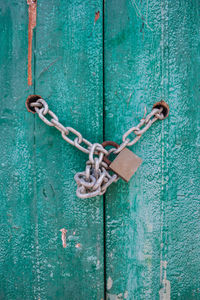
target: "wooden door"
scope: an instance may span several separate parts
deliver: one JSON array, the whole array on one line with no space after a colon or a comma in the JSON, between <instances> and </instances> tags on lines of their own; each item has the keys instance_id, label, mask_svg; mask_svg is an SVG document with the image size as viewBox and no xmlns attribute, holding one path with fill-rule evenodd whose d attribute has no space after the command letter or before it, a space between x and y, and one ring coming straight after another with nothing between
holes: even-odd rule
<instances>
[{"instance_id":1,"label":"wooden door","mask_svg":"<svg viewBox=\"0 0 200 300\"><path fill-rule=\"evenodd\" d=\"M138 1L134 0L58 1L38 1L36 25L31 9L37 2L9 0L0 2L1 47L0 52L1 111L0 123L1 127L0 161L1 167L1 188L0 299L12 300L47 299L100 299L116 300L127 299L167 299L200 299L200 265L199 178L199 135L200 13L200 2L196 0L159 1L153 0ZM155 123L132 149L144 162L128 184L121 180L111 186L104 196L83 200L76 197L76 185L73 178L75 173L84 169L87 156L66 143L55 129L47 126L35 115L28 113L25 107L25 100L29 94L39 94L45 99L64 125L74 127L93 143L105 140L113 140L119 143L124 132L139 121L145 110L150 111L155 102L163 99L170 105L170 115L166 120ZM31 65L28 71L28 47L32 54Z\"/></svg>"}]
</instances>

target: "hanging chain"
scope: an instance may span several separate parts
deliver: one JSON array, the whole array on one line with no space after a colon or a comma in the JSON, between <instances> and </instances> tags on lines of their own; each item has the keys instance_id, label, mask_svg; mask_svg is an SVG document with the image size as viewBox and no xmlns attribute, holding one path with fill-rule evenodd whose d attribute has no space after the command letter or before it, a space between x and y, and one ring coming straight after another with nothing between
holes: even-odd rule
<instances>
[{"instance_id":1,"label":"hanging chain","mask_svg":"<svg viewBox=\"0 0 200 300\"><path fill-rule=\"evenodd\" d=\"M29 107L32 111L35 110L41 120L47 125L55 128L60 131L63 139L83 152L89 155L89 159L86 163L86 167L85 171L77 173L74 178L78 186L77 189L77 196L81 198L88 198L104 194L112 182L116 182L119 178L118 175L109 173L109 166L103 159L111 153L117 154L122 151L125 147L134 145L156 120L165 118L166 117L163 113L163 107L153 108L151 112L147 116L142 118L137 126L132 127L127 131L124 134L122 138L122 142L117 149L113 148L106 150L101 144L97 143L93 144L83 137L81 133L72 127L66 127L60 123L58 117L49 109L48 105L44 99L41 98L29 104ZM135 137L131 139L131 134L135 134ZM52 118L47 119L47 114ZM74 139L69 137L74 134Z\"/></svg>"},{"instance_id":2,"label":"hanging chain","mask_svg":"<svg viewBox=\"0 0 200 300\"><path fill-rule=\"evenodd\" d=\"M75 129L71 127L66 127L60 123L58 118L55 113L49 110L47 102L43 99L38 99L36 102L30 103L30 106L35 109L35 110L42 121L49 126L54 127L61 132L63 139L83 152L89 155L92 143L85 139L80 132ZM151 112L147 116L142 118L137 126L132 127L127 131L123 135L122 139L122 143L117 150L114 148L111 149L116 151L113 153L119 153L124 147L133 145L141 138L142 134L146 132L156 120L160 119L164 119L166 117L162 113L163 108L157 109L159 108L153 108ZM96 150L102 152L106 155L109 155L108 151L99 144ZM68 138L69 133L75 134L73 135L77 136L73 139ZM136 136L131 141L129 137L133 132ZM48 113L53 119L49 120L45 117ZM82 147L84 146L80 144L84 144L88 147Z\"/></svg>"}]
</instances>

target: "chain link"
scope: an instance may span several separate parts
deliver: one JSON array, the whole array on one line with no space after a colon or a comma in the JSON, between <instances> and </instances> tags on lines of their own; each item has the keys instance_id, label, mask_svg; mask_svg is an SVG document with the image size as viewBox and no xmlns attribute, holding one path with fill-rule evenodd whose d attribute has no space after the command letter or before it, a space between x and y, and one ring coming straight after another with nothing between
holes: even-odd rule
<instances>
[{"instance_id":1,"label":"chain link","mask_svg":"<svg viewBox=\"0 0 200 300\"><path fill-rule=\"evenodd\" d=\"M127 131L123 134L122 141L123 141L119 148L115 149L114 153L116 154L120 152L127 146L131 146L138 142L142 135L144 133L148 130L155 121L159 119L163 119L163 115L162 112L163 108L157 109L159 108L155 108L144 118L145 117L142 118L137 126L132 127ZM131 140L129 137L133 132L136 136Z\"/></svg>"},{"instance_id":2,"label":"chain link","mask_svg":"<svg viewBox=\"0 0 200 300\"><path fill-rule=\"evenodd\" d=\"M109 168L107 164L103 160L103 158L111 153L117 154L123 150L127 146L132 146L141 138L142 134L146 132L156 120L165 118L162 112L163 108L153 108L151 112L147 116L142 118L137 126L132 127L123 134L122 141L118 148L112 148L107 151L101 144L97 143L93 144L83 137L80 132L71 127L66 127L60 123L58 117L49 109L48 105L44 99L39 99L35 102L30 103L30 107L34 108L39 117L43 122L49 126L54 127L61 132L62 138L70 144L74 146L81 151L89 155L89 160L86 164L85 171L77 173L74 178L77 184L77 189L76 193L78 197L84 199L93 197L99 195L103 195L112 182L116 182L119 178L116 174L111 175L109 172ZM131 136L134 132L135 136L131 141ZM74 135L74 139L69 137L70 134ZM50 121L47 117L48 114L51 118Z\"/></svg>"}]
</instances>

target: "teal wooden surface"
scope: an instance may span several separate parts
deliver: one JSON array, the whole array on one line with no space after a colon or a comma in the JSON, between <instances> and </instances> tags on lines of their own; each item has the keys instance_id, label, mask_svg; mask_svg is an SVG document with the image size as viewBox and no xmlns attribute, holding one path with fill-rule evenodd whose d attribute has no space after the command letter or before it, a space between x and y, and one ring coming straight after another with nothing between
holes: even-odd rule
<instances>
[{"instance_id":1,"label":"teal wooden surface","mask_svg":"<svg viewBox=\"0 0 200 300\"><path fill-rule=\"evenodd\" d=\"M25 1L11 1L7 2L1 1L0 6L0 41L1 45L0 56L1 112L0 119L0 134L1 138L0 149L1 154L0 159L0 202L1 210L0 225L0 234L1 238L0 249L0 299L28 299L32 293L33 289L32 281L33 277L33 267L36 262L34 254L34 230L33 226L34 222L33 201L34 191L31 183L33 174L33 137L32 139L33 126L32 117L24 111L24 100L29 92L33 93L33 88L28 89L27 84L27 40L28 34L27 29L28 23L28 19L23 16L27 16L27 6Z\"/></svg>"},{"instance_id":2,"label":"teal wooden surface","mask_svg":"<svg viewBox=\"0 0 200 300\"><path fill-rule=\"evenodd\" d=\"M187 300L200 299L200 277L199 258L200 254L199 195L199 104L200 38L199 1L180 0L176 1L156 1L114 0L106 1L104 7L104 50L103 45L103 4L101 0L95 1L39 1L37 5L37 25L34 30L32 66L33 86L27 86L28 45L28 7L26 1L0 2L1 49L0 54L1 110L0 127L1 140L0 173L1 233L0 256L0 299L71 299L104 299L105 288L108 300L133 299L182 299ZM27 96L34 93L42 95L63 124L77 128L90 142L103 141L103 126L106 140L120 142L122 134L131 126L137 123L144 114L145 107L150 110L154 102L164 99L170 106L170 117L164 121L155 123L132 150L143 159L143 163L128 185L122 180L110 187L105 197L105 212L102 197L84 200L75 197L76 186L73 177L76 172L84 170L87 155L81 153L65 142L56 130L47 126L35 116L27 112L24 103ZM66 249L62 245L61 230L66 229ZM103 49L104 53L104 81L103 76Z\"/></svg>"},{"instance_id":3,"label":"teal wooden surface","mask_svg":"<svg viewBox=\"0 0 200 300\"><path fill-rule=\"evenodd\" d=\"M0 169L1 176L0 185L1 202L0 232L1 236L0 251L0 299L27 299L31 294L33 289L32 282L32 273L35 262L34 253L34 238L33 234L34 230L33 226L34 222L33 205L32 201L34 193L33 188L31 183L33 174L33 141L32 136L28 133L33 132L33 123L30 115L25 113L24 106L24 100L28 92L26 71L27 61L27 33L28 19L23 17L27 15L27 6L25 1L15 1L5 2L1 1L0 6L0 22L1 32L0 37L1 47L0 54L1 107L0 128L1 141L0 150L1 154L0 161L1 168ZM29 92L33 93L33 88L29 88Z\"/></svg>"},{"instance_id":4,"label":"teal wooden surface","mask_svg":"<svg viewBox=\"0 0 200 300\"><path fill-rule=\"evenodd\" d=\"M102 56L102 30L101 1L67 1L38 1L37 14L37 25L34 30L32 68L34 87L27 88L28 8L26 1L13 1L9 3L1 3L1 39L2 45L0 58L2 95L1 110L1 163L3 173L1 179L2 190L1 205L2 209L1 230L2 238L1 247L1 299L102 299L104 291L103 230L103 198L82 201L76 197L76 186L73 178L76 172L84 170L87 156L65 142L56 130L48 127L38 118L25 109L25 98L34 92L43 96L64 125L76 128L92 142L101 141L103 133ZM67 229L66 240L66 248L63 248L60 229ZM100 10L100 17L94 24L95 14Z\"/></svg>"},{"instance_id":5,"label":"teal wooden surface","mask_svg":"<svg viewBox=\"0 0 200 300\"><path fill-rule=\"evenodd\" d=\"M106 139L111 139L120 142L120 137L125 130L137 123L144 113L145 105L149 111L154 102L164 99L169 103L171 109L169 118L162 122L157 122L132 149L138 155L144 160L142 165L128 185L121 181L115 186L111 187L106 196L106 258L107 294L108 299L200 299L200 276L199 259L200 255L199 194L199 92L200 54L199 39L199 1L112 1L106 1L105 10L105 128Z\"/></svg>"},{"instance_id":6,"label":"teal wooden surface","mask_svg":"<svg viewBox=\"0 0 200 300\"><path fill-rule=\"evenodd\" d=\"M103 212L103 199L99 198L82 201L76 197L76 185L73 178L76 172L84 170L87 156L65 142L55 129L49 128L36 117L35 130L36 188L36 198L38 226L36 234L38 241L38 269L40 276L38 283L38 295L43 299L101 299L103 295L103 228L102 224ZM88 1L78 1L56 2L52 0L48 2L48 6L45 2L38 2L38 8L36 38L36 57L35 92L42 95L48 102L52 110L59 116L62 123L77 129L86 137L93 142L102 139L102 111L103 107L102 86L102 18L94 25L95 12L101 9L101 1L91 1L88 8ZM67 246L64 250L62 246L60 229L67 229Z\"/></svg>"}]
</instances>

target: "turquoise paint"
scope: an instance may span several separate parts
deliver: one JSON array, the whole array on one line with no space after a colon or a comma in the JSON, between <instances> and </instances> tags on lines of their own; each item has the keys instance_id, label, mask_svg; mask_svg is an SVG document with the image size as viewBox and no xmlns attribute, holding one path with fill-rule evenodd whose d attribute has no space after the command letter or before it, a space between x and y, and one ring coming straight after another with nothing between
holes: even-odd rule
<instances>
[{"instance_id":1,"label":"turquoise paint","mask_svg":"<svg viewBox=\"0 0 200 300\"><path fill-rule=\"evenodd\" d=\"M81 201L76 196L76 187L73 178L76 172L83 170L87 156L65 142L56 130L48 127L36 116L26 111L25 102L27 95L35 93L42 95L63 124L76 128L91 141L102 140L103 130L102 112L103 108L102 83L102 16L94 24L95 12L101 9L102 1L91 1L89 8L87 1L63 1L37 2L37 25L34 30L32 68L34 86L29 88L27 84L28 8L26 1L19 3L12 0L10 4L1 4L1 24L2 28L1 69L2 100L1 127L2 140L1 149L2 178L0 182L2 186L1 206L2 206L1 232L3 239L1 246L1 299L88 299L102 299L104 292L103 227L103 198ZM60 229L67 229L66 241L67 247L63 248Z\"/></svg>"},{"instance_id":2,"label":"turquoise paint","mask_svg":"<svg viewBox=\"0 0 200 300\"><path fill-rule=\"evenodd\" d=\"M170 106L170 117L162 122L157 122L132 149L138 155L143 159L143 163L128 185L121 181L115 186L111 187L106 196L106 242L107 281L113 283L107 287L108 299L199 299L199 223L198 219L199 193L199 163L198 158L199 144L198 139L199 113L199 1L164 1L160 2L154 1L137 2L133 1L107 1L105 9L105 116L106 139L112 139L119 143L123 132L138 122L143 115L145 107L150 110L154 102L164 99Z\"/></svg>"},{"instance_id":3,"label":"turquoise paint","mask_svg":"<svg viewBox=\"0 0 200 300\"><path fill-rule=\"evenodd\" d=\"M104 81L103 76L103 17L101 1L70 1L66 3L62 1L38 2L37 13L37 25L34 31L32 68L34 85L27 87L28 9L26 2L12 1L0 4L1 48L0 62L1 102L1 158L1 178L0 183L1 199L0 294L0 299L103 299L105 287L108 299L199 299L199 229L199 73L199 1L150 1L146 2L126 1L105 1L104 28ZM164 99L170 106L170 117L164 121L156 123L132 149L144 162L128 184L121 180L110 187L105 197L105 211L103 212L103 198L95 198L82 201L75 196L76 187L73 177L76 172L84 169L87 156L67 144L56 130L45 125L37 117L26 111L24 104L27 95L35 93L42 95L63 124L76 128L91 142L103 141L103 126L106 140L110 139L120 143L122 134L131 126L138 123L146 108L150 110L154 102ZM66 228L66 248L63 248L60 229ZM100 11L100 18L94 23L96 11ZM104 249L104 229L106 234L106 244ZM103 83L105 93L103 106ZM103 213L107 219L104 224Z\"/></svg>"}]
</instances>

